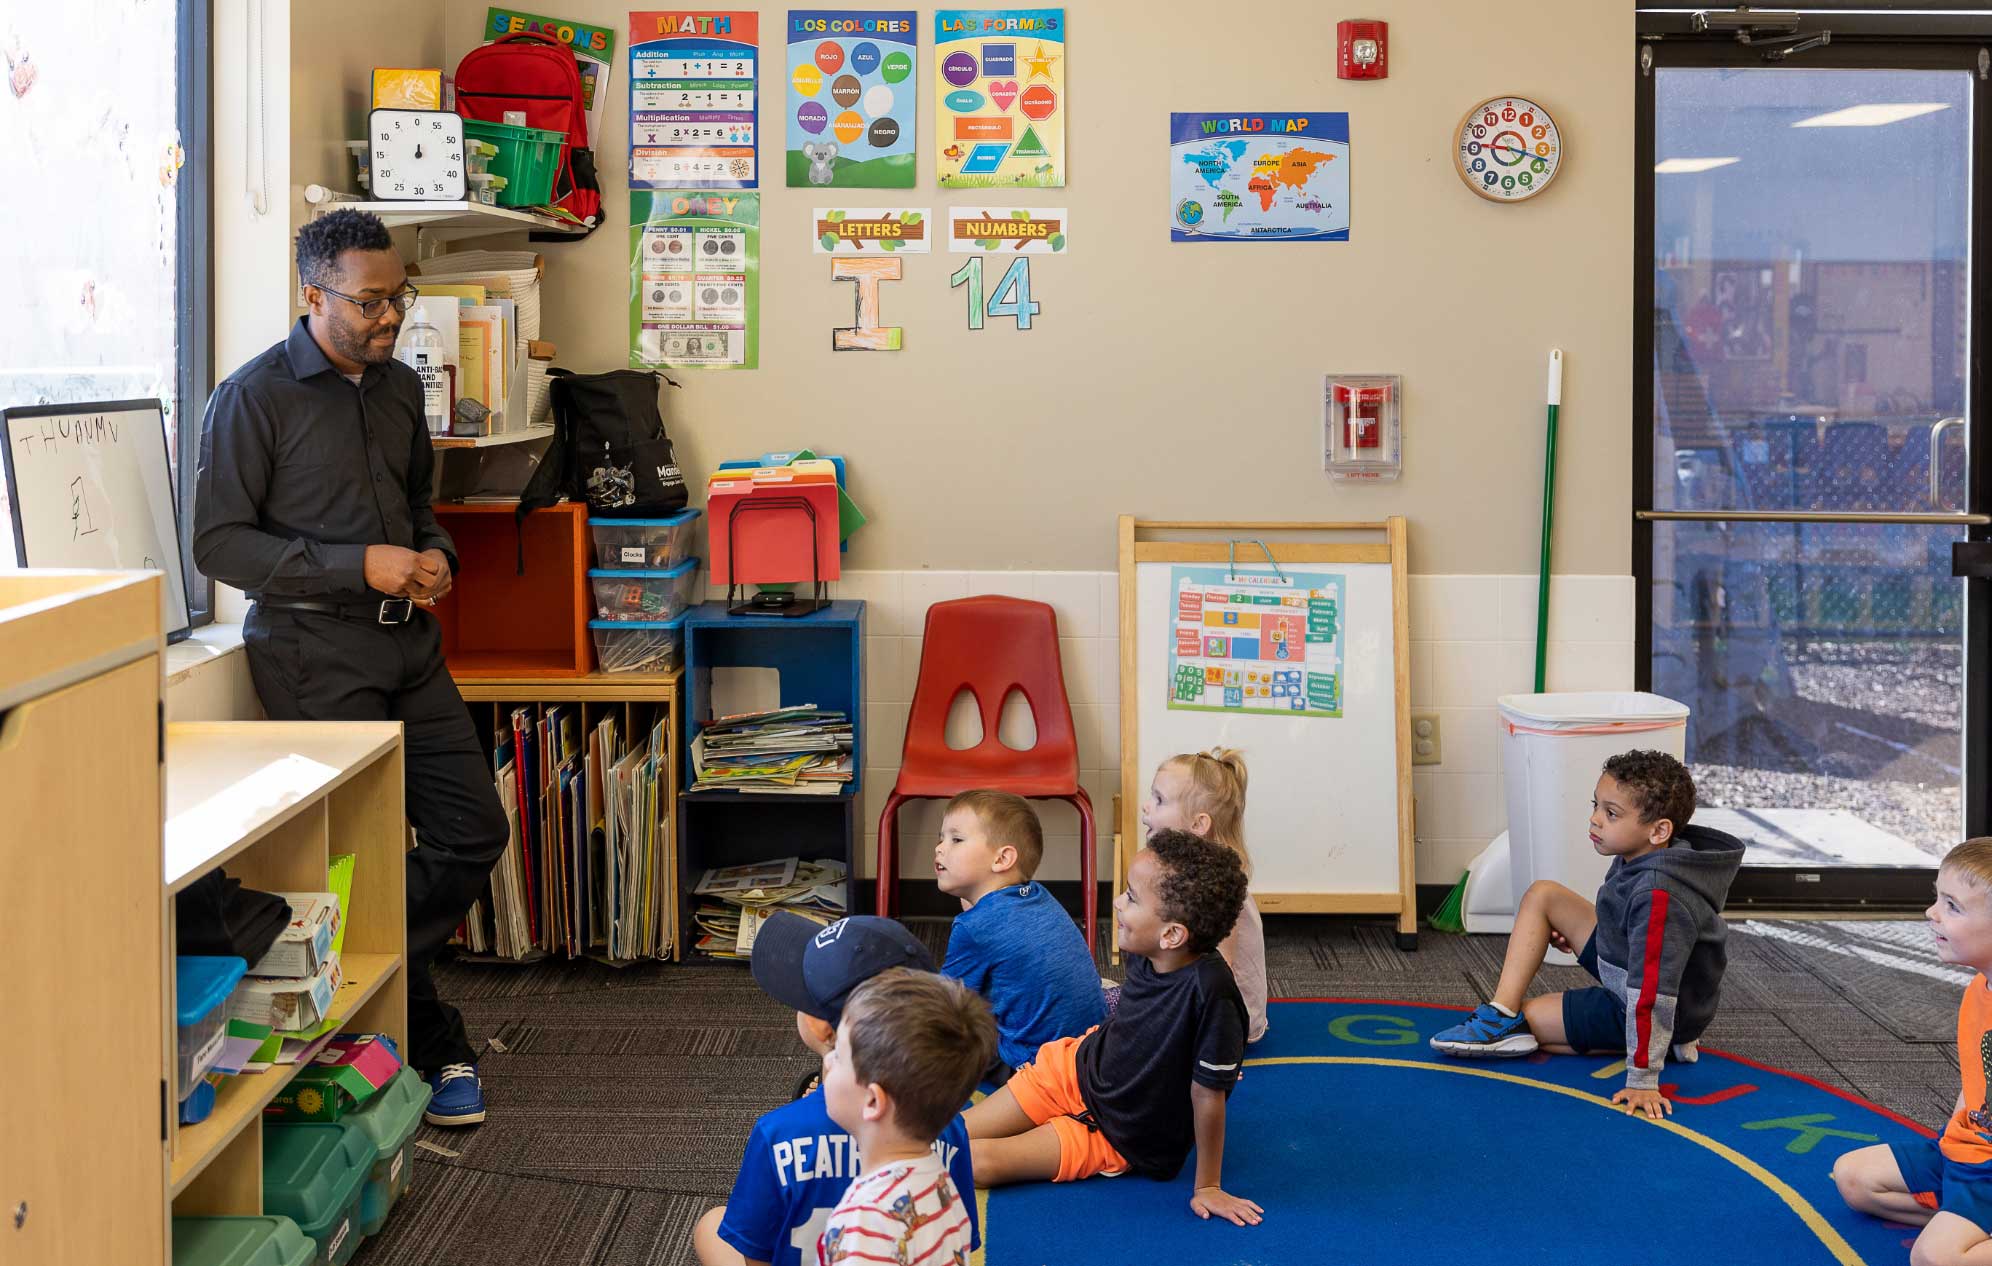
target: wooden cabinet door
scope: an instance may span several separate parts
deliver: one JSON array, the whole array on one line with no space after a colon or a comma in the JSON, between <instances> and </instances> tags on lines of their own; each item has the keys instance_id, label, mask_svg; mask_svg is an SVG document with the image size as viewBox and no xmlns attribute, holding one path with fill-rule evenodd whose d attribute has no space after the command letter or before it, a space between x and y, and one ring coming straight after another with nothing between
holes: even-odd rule
<instances>
[{"instance_id":1,"label":"wooden cabinet door","mask_svg":"<svg viewBox=\"0 0 1992 1266\"><path fill-rule=\"evenodd\" d=\"M162 882L158 659L152 655L0 713L0 985L0 1260L12 1266L96 1266L166 1262L166 1142L162 1135L162 1080L169 1078Z\"/></svg>"}]
</instances>

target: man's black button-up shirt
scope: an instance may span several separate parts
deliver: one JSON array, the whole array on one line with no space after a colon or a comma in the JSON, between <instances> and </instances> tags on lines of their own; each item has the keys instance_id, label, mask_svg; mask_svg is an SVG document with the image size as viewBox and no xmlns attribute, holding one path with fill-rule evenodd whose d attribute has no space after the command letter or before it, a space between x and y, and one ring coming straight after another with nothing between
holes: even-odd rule
<instances>
[{"instance_id":1,"label":"man's black button-up shirt","mask_svg":"<svg viewBox=\"0 0 1992 1266\"><path fill-rule=\"evenodd\" d=\"M386 597L365 585L363 563L367 545L388 544L416 550L441 549L456 570L454 542L437 523L430 504L434 457L424 418L422 386L416 372L395 360L366 367L358 386L342 376L316 344L301 316L287 339L244 365L217 387L209 400L200 447L193 544L194 558L203 574L247 591L249 596L362 602Z\"/></svg>"}]
</instances>

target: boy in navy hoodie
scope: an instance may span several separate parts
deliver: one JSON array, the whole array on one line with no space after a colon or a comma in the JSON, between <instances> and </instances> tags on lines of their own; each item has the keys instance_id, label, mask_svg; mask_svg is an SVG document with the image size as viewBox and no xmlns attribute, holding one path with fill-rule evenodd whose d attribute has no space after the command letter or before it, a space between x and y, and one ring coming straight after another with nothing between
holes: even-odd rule
<instances>
[{"instance_id":1,"label":"boy in navy hoodie","mask_svg":"<svg viewBox=\"0 0 1992 1266\"><path fill-rule=\"evenodd\" d=\"M1696 802L1692 778L1679 761L1658 751L1632 751L1609 759L1595 789L1589 827L1592 846L1614 859L1594 904L1566 886L1545 880L1531 884L1521 903L1494 998L1478 1007L1467 1021L1433 1036L1430 1045L1455 1056L1516 1057L1541 1049L1553 1053L1624 1053L1627 1083L1612 1100L1655 1119L1672 1112L1658 1085L1669 1049L1678 1062L1694 1062L1697 1041L1716 1013L1721 978L1726 966L1726 926L1719 913L1742 860L1743 843L1724 832L1688 825ZM1551 945L1566 952L1580 946L1579 961L1601 985L1524 1000L1527 988Z\"/></svg>"}]
</instances>

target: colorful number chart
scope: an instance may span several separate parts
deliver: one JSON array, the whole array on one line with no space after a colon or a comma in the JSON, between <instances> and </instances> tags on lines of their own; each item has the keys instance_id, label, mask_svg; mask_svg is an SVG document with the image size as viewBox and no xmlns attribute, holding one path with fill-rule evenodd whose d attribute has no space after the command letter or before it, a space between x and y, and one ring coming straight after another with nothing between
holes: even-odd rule
<instances>
[{"instance_id":1,"label":"colorful number chart","mask_svg":"<svg viewBox=\"0 0 1992 1266\"><path fill-rule=\"evenodd\" d=\"M936 15L936 149L939 184L945 188L1063 187L1066 182L1065 135L1065 11L1061 9L939 10Z\"/></svg>"},{"instance_id":2,"label":"colorful number chart","mask_svg":"<svg viewBox=\"0 0 1992 1266\"><path fill-rule=\"evenodd\" d=\"M792 187L858 187L909 189L915 187L917 143L917 12L896 12L791 10L788 15L788 108L786 126L787 186Z\"/></svg>"},{"instance_id":3,"label":"colorful number chart","mask_svg":"<svg viewBox=\"0 0 1992 1266\"><path fill-rule=\"evenodd\" d=\"M1338 574L1251 569L1178 565L1172 568L1170 595L1173 605L1167 708L1178 710L1288 714L1315 717L1341 717L1343 704L1343 643L1345 578Z\"/></svg>"},{"instance_id":4,"label":"colorful number chart","mask_svg":"<svg viewBox=\"0 0 1992 1266\"><path fill-rule=\"evenodd\" d=\"M630 127L629 182L631 189L692 188L753 189L759 186L756 131L756 92L758 80L758 14L750 11L700 12L630 12Z\"/></svg>"},{"instance_id":5,"label":"colorful number chart","mask_svg":"<svg viewBox=\"0 0 1992 1266\"><path fill-rule=\"evenodd\" d=\"M1298 240L1346 241L1350 238L1349 115L1324 111L1302 114L1246 111L1227 113L1175 113L1171 114L1170 179L1172 241L1226 242Z\"/></svg>"},{"instance_id":6,"label":"colorful number chart","mask_svg":"<svg viewBox=\"0 0 1992 1266\"><path fill-rule=\"evenodd\" d=\"M632 191L629 196L631 253L630 364L634 367L672 366L752 369L758 365L758 249L760 229L759 194Z\"/></svg>"}]
</instances>

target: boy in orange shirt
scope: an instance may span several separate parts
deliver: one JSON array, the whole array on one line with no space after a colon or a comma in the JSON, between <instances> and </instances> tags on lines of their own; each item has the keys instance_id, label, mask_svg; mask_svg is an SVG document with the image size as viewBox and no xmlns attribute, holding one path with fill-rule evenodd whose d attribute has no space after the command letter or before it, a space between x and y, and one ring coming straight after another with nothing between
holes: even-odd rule
<instances>
[{"instance_id":1,"label":"boy in orange shirt","mask_svg":"<svg viewBox=\"0 0 1992 1266\"><path fill-rule=\"evenodd\" d=\"M1939 1140L1872 1146L1845 1153L1834 1164L1833 1176L1848 1206L1892 1221L1923 1226L1910 1258L1919 1266L1966 1266L1992 1262L1992 1106L1987 1103L1988 1082L1992 1082L1992 955L1992 837L1978 837L1960 844L1946 856L1938 873L1935 902L1925 911L1940 960L1972 968L1978 973L1965 989L1958 1024L1961 1094Z\"/></svg>"}]
</instances>

